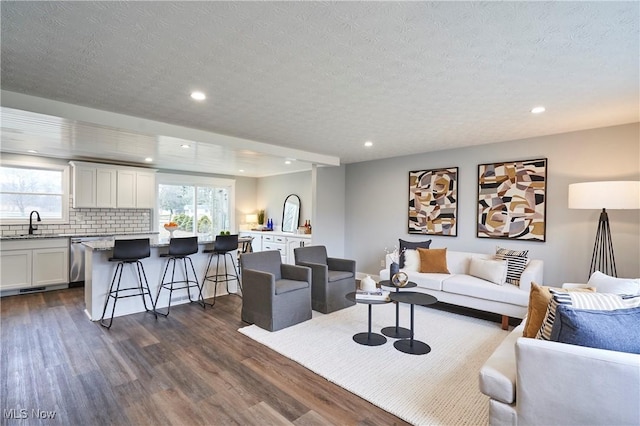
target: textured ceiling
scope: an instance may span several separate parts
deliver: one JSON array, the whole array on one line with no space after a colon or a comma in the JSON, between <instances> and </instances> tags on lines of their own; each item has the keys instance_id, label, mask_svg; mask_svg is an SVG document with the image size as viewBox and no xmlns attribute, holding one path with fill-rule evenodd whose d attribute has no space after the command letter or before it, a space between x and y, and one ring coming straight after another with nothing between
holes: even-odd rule
<instances>
[{"instance_id":1,"label":"textured ceiling","mask_svg":"<svg viewBox=\"0 0 640 426\"><path fill-rule=\"evenodd\" d=\"M1 1L1 85L4 90L182 126L253 141L338 157L345 163L544 135L639 121L639 38L640 2L21 2ZM187 96L194 89L204 91L209 98L200 104ZM529 109L542 103L548 112L532 116ZM366 139L375 142L371 149L362 148Z\"/></svg>"}]
</instances>

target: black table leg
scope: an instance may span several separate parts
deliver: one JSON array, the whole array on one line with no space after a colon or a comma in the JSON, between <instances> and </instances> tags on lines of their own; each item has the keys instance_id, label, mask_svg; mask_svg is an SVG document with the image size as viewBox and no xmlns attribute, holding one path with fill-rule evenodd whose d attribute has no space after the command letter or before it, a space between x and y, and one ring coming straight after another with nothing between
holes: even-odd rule
<instances>
[{"instance_id":1,"label":"black table leg","mask_svg":"<svg viewBox=\"0 0 640 426\"><path fill-rule=\"evenodd\" d=\"M370 303L368 306L368 331L365 333L359 333L354 335L353 338L354 341L360 344L370 346L378 346L386 343L387 339L383 336L376 333L372 333L372 306Z\"/></svg>"},{"instance_id":2,"label":"black table leg","mask_svg":"<svg viewBox=\"0 0 640 426\"><path fill-rule=\"evenodd\" d=\"M394 302L396 305L396 319L395 326L386 327L381 330L381 333L388 337L395 338L406 338L411 337L412 333L411 330L399 326L399 302ZM400 289L396 288L396 293L398 293Z\"/></svg>"},{"instance_id":3,"label":"black table leg","mask_svg":"<svg viewBox=\"0 0 640 426\"><path fill-rule=\"evenodd\" d=\"M415 354L420 355L429 353L431 350L430 346L425 343L420 341L414 340L414 304L411 304L410 311L411 309L410 317L411 335L409 339L405 339L394 342L394 347L398 350L405 353L411 354Z\"/></svg>"}]
</instances>

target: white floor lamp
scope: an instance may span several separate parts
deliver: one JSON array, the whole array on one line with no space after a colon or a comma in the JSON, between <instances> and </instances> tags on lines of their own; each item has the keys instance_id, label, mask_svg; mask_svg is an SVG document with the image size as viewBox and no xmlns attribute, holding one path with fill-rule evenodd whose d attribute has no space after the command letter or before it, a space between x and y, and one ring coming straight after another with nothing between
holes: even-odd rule
<instances>
[{"instance_id":1,"label":"white floor lamp","mask_svg":"<svg viewBox=\"0 0 640 426\"><path fill-rule=\"evenodd\" d=\"M596 270L611 276L617 276L615 260L608 217L606 209L640 209L640 181L603 181L599 182L589 182L569 184L568 208L573 209L602 209L599 220L591 262L590 275Z\"/></svg>"}]
</instances>

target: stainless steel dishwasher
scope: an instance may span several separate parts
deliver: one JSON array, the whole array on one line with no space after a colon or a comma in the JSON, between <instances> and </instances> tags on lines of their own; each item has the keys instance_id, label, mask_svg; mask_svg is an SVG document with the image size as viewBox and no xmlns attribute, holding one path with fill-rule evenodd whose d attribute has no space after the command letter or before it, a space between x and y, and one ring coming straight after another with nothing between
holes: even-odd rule
<instances>
[{"instance_id":1,"label":"stainless steel dishwasher","mask_svg":"<svg viewBox=\"0 0 640 426\"><path fill-rule=\"evenodd\" d=\"M85 247L82 243L87 241L108 240L113 239L113 237L70 237L69 276L69 284L80 283L85 282Z\"/></svg>"}]
</instances>

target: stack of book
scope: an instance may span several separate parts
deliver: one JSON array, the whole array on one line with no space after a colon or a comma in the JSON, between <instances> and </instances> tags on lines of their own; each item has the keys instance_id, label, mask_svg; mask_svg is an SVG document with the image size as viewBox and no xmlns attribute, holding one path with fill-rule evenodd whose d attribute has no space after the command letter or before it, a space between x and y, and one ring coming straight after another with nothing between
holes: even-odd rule
<instances>
[{"instance_id":1,"label":"stack of book","mask_svg":"<svg viewBox=\"0 0 640 426\"><path fill-rule=\"evenodd\" d=\"M389 301L389 291L381 290L382 289L377 289L373 291L357 290L355 295L356 299L361 300L372 300Z\"/></svg>"}]
</instances>

